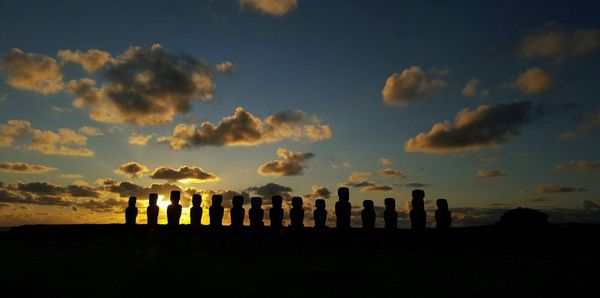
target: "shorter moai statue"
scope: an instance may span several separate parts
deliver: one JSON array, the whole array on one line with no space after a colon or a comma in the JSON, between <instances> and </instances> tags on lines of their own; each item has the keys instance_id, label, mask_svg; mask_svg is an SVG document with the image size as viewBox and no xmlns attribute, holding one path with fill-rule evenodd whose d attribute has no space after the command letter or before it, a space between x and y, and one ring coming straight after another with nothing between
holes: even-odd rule
<instances>
[{"instance_id":1,"label":"shorter moai statue","mask_svg":"<svg viewBox=\"0 0 600 298\"><path fill-rule=\"evenodd\" d=\"M397 228L398 218L398 214L395 209L396 205L396 203L394 198L387 198L384 200L385 208L384 213L384 217L385 229L392 230L398 229Z\"/></svg>"},{"instance_id":2,"label":"shorter moai statue","mask_svg":"<svg viewBox=\"0 0 600 298\"><path fill-rule=\"evenodd\" d=\"M182 211L182 207L179 203L180 199L180 191L172 191L170 195L170 199L171 203L167 208L167 224L170 226L178 226L179 224Z\"/></svg>"},{"instance_id":3,"label":"shorter moai statue","mask_svg":"<svg viewBox=\"0 0 600 298\"><path fill-rule=\"evenodd\" d=\"M335 206L336 224L336 228L341 229L345 229L350 228L351 206L349 199L349 189L346 187L339 187L338 190L338 202L336 202Z\"/></svg>"},{"instance_id":4,"label":"shorter moai statue","mask_svg":"<svg viewBox=\"0 0 600 298\"><path fill-rule=\"evenodd\" d=\"M224 213L224 209L222 205L222 196L220 195L213 195L212 198L212 203L209 209L210 226L214 228L218 228L222 226L222 221Z\"/></svg>"},{"instance_id":5,"label":"shorter moai statue","mask_svg":"<svg viewBox=\"0 0 600 298\"><path fill-rule=\"evenodd\" d=\"M160 210L157 204L158 197L158 193L150 193L149 196L149 204L146 211L147 215L147 221L148 225L154 226L158 224L158 220L159 210Z\"/></svg>"},{"instance_id":6,"label":"shorter moai statue","mask_svg":"<svg viewBox=\"0 0 600 298\"><path fill-rule=\"evenodd\" d=\"M243 196L234 196L232 199L232 208L230 209L230 213L231 227L239 229L239 228L243 227L243 225L245 214L245 209L243 208L244 198Z\"/></svg>"},{"instance_id":7,"label":"shorter moai statue","mask_svg":"<svg viewBox=\"0 0 600 298\"><path fill-rule=\"evenodd\" d=\"M253 228L262 228L264 225L263 221L264 215L264 211L262 208L262 198L260 197L252 197L250 202L251 206L251 207L249 211L250 227Z\"/></svg>"},{"instance_id":8,"label":"shorter moai statue","mask_svg":"<svg viewBox=\"0 0 600 298\"><path fill-rule=\"evenodd\" d=\"M290 209L290 213L291 227L295 229L299 229L303 228L304 212L303 205L303 201L301 197L293 197L292 200L292 208Z\"/></svg>"},{"instance_id":9,"label":"shorter moai statue","mask_svg":"<svg viewBox=\"0 0 600 298\"><path fill-rule=\"evenodd\" d=\"M280 231L283 227L283 218L284 212L282 208L282 196L278 195L274 195L273 197L272 195L272 208L270 208L269 212L270 224L271 228L275 231Z\"/></svg>"},{"instance_id":10,"label":"shorter moai statue","mask_svg":"<svg viewBox=\"0 0 600 298\"><path fill-rule=\"evenodd\" d=\"M411 229L415 231L420 231L425 230L426 226L426 212L424 207L424 203L425 191L418 189L412 191L412 208L409 214L411 222Z\"/></svg>"},{"instance_id":11,"label":"shorter moai statue","mask_svg":"<svg viewBox=\"0 0 600 298\"><path fill-rule=\"evenodd\" d=\"M374 207L374 202L371 200L364 200L363 203L363 208L364 208L361 212L361 217L363 228L364 229L373 229L375 228L375 224L376 214Z\"/></svg>"},{"instance_id":12,"label":"shorter moai statue","mask_svg":"<svg viewBox=\"0 0 600 298\"><path fill-rule=\"evenodd\" d=\"M194 227L199 227L201 226L201 222L203 210L201 206L202 201L202 197L198 194L194 194L192 197L192 206L190 209L190 225Z\"/></svg>"},{"instance_id":13,"label":"shorter moai statue","mask_svg":"<svg viewBox=\"0 0 600 298\"><path fill-rule=\"evenodd\" d=\"M315 202L315 209L313 213L314 221L315 228L322 229L326 227L327 212L326 207L325 200L323 199L317 199Z\"/></svg>"},{"instance_id":14,"label":"shorter moai statue","mask_svg":"<svg viewBox=\"0 0 600 298\"><path fill-rule=\"evenodd\" d=\"M451 227L451 214L449 210L448 209L448 203L446 199L438 199L436 202L437 208L438 208L435 213L436 227L439 230L449 230Z\"/></svg>"},{"instance_id":15,"label":"shorter moai statue","mask_svg":"<svg viewBox=\"0 0 600 298\"><path fill-rule=\"evenodd\" d=\"M137 199L135 196L131 196L130 198L129 196L128 206L125 211L126 223L126 224L131 225L135 225L136 223L136 218L138 214L138 208L136 207L136 203Z\"/></svg>"}]
</instances>

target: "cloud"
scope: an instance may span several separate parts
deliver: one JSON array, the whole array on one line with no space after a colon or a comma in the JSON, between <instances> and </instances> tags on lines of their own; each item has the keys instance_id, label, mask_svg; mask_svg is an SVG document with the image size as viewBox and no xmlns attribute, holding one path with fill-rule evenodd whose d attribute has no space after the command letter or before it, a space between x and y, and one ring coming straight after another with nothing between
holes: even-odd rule
<instances>
[{"instance_id":1,"label":"cloud","mask_svg":"<svg viewBox=\"0 0 600 298\"><path fill-rule=\"evenodd\" d=\"M600 108L585 114L579 117L577 121L578 125L576 129L562 133L559 138L561 140L570 140L581 139L594 132L596 128L600 126ZM0 145L1 143L1 137L0 139Z\"/></svg>"},{"instance_id":2,"label":"cloud","mask_svg":"<svg viewBox=\"0 0 600 298\"><path fill-rule=\"evenodd\" d=\"M136 162L128 162L121 165L116 169L115 168L114 172L120 175L127 176L131 178L137 178L141 177L145 174L144 173L148 172L148 168L145 166Z\"/></svg>"},{"instance_id":3,"label":"cloud","mask_svg":"<svg viewBox=\"0 0 600 298\"><path fill-rule=\"evenodd\" d=\"M83 127L79 128L78 132L86 136L103 136L104 134L102 131L96 128L87 126L81 126Z\"/></svg>"},{"instance_id":4,"label":"cloud","mask_svg":"<svg viewBox=\"0 0 600 298\"><path fill-rule=\"evenodd\" d=\"M424 98L446 87L446 83L440 79L436 79L434 74L429 74L424 71L418 66L412 66L399 73L401 74L395 73L388 78L382 91L383 100L386 105L405 106L419 99Z\"/></svg>"},{"instance_id":5,"label":"cloud","mask_svg":"<svg viewBox=\"0 0 600 298\"><path fill-rule=\"evenodd\" d=\"M294 190L290 187L285 186L274 183L268 183L266 184L261 186L255 187L248 187L245 191L256 193L258 195L264 198L269 198L274 195L280 195L289 194L289 193Z\"/></svg>"},{"instance_id":6,"label":"cloud","mask_svg":"<svg viewBox=\"0 0 600 298\"><path fill-rule=\"evenodd\" d=\"M532 67L520 73L513 83L515 87L525 94L537 94L545 92L551 90L555 88L554 81L553 77L548 73L541 69L537 67Z\"/></svg>"},{"instance_id":7,"label":"cloud","mask_svg":"<svg viewBox=\"0 0 600 298\"><path fill-rule=\"evenodd\" d=\"M412 182L414 183L409 183L405 184L406 186L416 188L422 188L427 187L432 185L423 183L416 182Z\"/></svg>"},{"instance_id":8,"label":"cloud","mask_svg":"<svg viewBox=\"0 0 600 298\"><path fill-rule=\"evenodd\" d=\"M219 73L227 75L227 74L231 74L233 73L235 69L235 65L231 62L230 61L226 61L222 63L216 65L216 68Z\"/></svg>"},{"instance_id":9,"label":"cloud","mask_svg":"<svg viewBox=\"0 0 600 298\"><path fill-rule=\"evenodd\" d=\"M352 172L348 178L349 182L343 183L343 185L357 188L361 188L360 192L368 192L387 191L391 191L395 189L392 186L384 185L378 185L374 182L365 179L373 174L370 172Z\"/></svg>"},{"instance_id":10,"label":"cloud","mask_svg":"<svg viewBox=\"0 0 600 298\"><path fill-rule=\"evenodd\" d=\"M428 133L421 133L414 138L410 138L405 144L405 152L420 152L438 154L443 154L468 151L476 151L485 148L497 146L511 141L518 136L522 127L535 119L542 112L534 111L532 103L527 101L519 101L506 104L500 104L492 106L482 104L472 111L464 109L457 114L453 125L446 122L436 123Z\"/></svg>"},{"instance_id":11,"label":"cloud","mask_svg":"<svg viewBox=\"0 0 600 298\"><path fill-rule=\"evenodd\" d=\"M580 187L576 187L562 186L554 184L552 185L544 185L537 188L537 192L541 194L563 193L579 192L583 192L587 191L587 189Z\"/></svg>"},{"instance_id":12,"label":"cloud","mask_svg":"<svg viewBox=\"0 0 600 298\"><path fill-rule=\"evenodd\" d=\"M71 179L82 179L83 177L83 175L79 174L63 174L59 175L60 178Z\"/></svg>"},{"instance_id":13,"label":"cloud","mask_svg":"<svg viewBox=\"0 0 600 298\"><path fill-rule=\"evenodd\" d=\"M11 145L17 139L29 133L31 127L31 123L27 121L17 120L10 120L5 124L0 124L0 147L7 147Z\"/></svg>"},{"instance_id":14,"label":"cloud","mask_svg":"<svg viewBox=\"0 0 600 298\"><path fill-rule=\"evenodd\" d=\"M204 171L202 168L197 167L193 167L183 166L178 169L174 169L164 166L156 168L150 176L153 179L163 179L172 181L176 181L184 183L203 183L217 181L220 179L216 174Z\"/></svg>"},{"instance_id":15,"label":"cloud","mask_svg":"<svg viewBox=\"0 0 600 298\"><path fill-rule=\"evenodd\" d=\"M59 57L64 61L74 63L80 64L86 72L94 72L103 67L111 61L111 57L110 53L100 50L95 49L91 49L86 52L66 50L60 50L57 55Z\"/></svg>"},{"instance_id":16,"label":"cloud","mask_svg":"<svg viewBox=\"0 0 600 298\"><path fill-rule=\"evenodd\" d=\"M353 172L349 175L348 180L353 183L357 183L365 180L365 178L372 175L372 173L370 172Z\"/></svg>"},{"instance_id":17,"label":"cloud","mask_svg":"<svg viewBox=\"0 0 600 298\"><path fill-rule=\"evenodd\" d=\"M353 165L347 162L342 162L339 164L333 163L332 166L332 168L336 169L340 167L347 168L351 168L352 166Z\"/></svg>"},{"instance_id":18,"label":"cloud","mask_svg":"<svg viewBox=\"0 0 600 298\"><path fill-rule=\"evenodd\" d=\"M2 68L7 74L7 83L13 87L18 89L32 91L44 94L51 94L59 92L64 89L63 75L59 63L54 59L45 55L29 53L24 53L21 49L14 48L4 59L1 64Z\"/></svg>"},{"instance_id":19,"label":"cloud","mask_svg":"<svg viewBox=\"0 0 600 298\"><path fill-rule=\"evenodd\" d=\"M44 173L56 170L56 168L46 166L37 164L31 164L23 162L0 162L0 171L10 172L24 174L35 174Z\"/></svg>"},{"instance_id":20,"label":"cloud","mask_svg":"<svg viewBox=\"0 0 600 298\"><path fill-rule=\"evenodd\" d=\"M385 185L370 185L368 186L362 187L360 191L364 193L369 192L383 192L392 191L395 189L391 186Z\"/></svg>"},{"instance_id":21,"label":"cloud","mask_svg":"<svg viewBox=\"0 0 600 298\"><path fill-rule=\"evenodd\" d=\"M298 4L298 0L239 0L240 5L241 9L247 6L264 14L276 16L282 16L288 13L296 8Z\"/></svg>"},{"instance_id":22,"label":"cloud","mask_svg":"<svg viewBox=\"0 0 600 298\"><path fill-rule=\"evenodd\" d=\"M489 95L489 90L485 89L481 90L480 85L480 80L476 78L471 78L467 83L464 88L463 88L461 93L463 97L472 97L485 96Z\"/></svg>"},{"instance_id":23,"label":"cloud","mask_svg":"<svg viewBox=\"0 0 600 298\"><path fill-rule=\"evenodd\" d=\"M62 186L49 183L45 182L35 182L27 183L15 182L7 185L6 189L13 191L18 191L25 192L33 194L49 196L61 196L68 195L72 197L91 197L96 198L100 196L100 193L95 189L91 187L83 185L74 185Z\"/></svg>"},{"instance_id":24,"label":"cloud","mask_svg":"<svg viewBox=\"0 0 600 298\"><path fill-rule=\"evenodd\" d=\"M381 158L379 161L381 165L388 165L393 163L394 162L390 159L386 158Z\"/></svg>"},{"instance_id":25,"label":"cloud","mask_svg":"<svg viewBox=\"0 0 600 298\"><path fill-rule=\"evenodd\" d=\"M259 166L257 173L261 175L272 176L292 176L303 175L304 168L306 168L308 160L314 157L314 153L307 152L309 153L295 152L282 148L277 149L277 154L281 159L279 160L271 161Z\"/></svg>"},{"instance_id":26,"label":"cloud","mask_svg":"<svg viewBox=\"0 0 600 298\"><path fill-rule=\"evenodd\" d=\"M399 179L403 179L407 177L408 176L404 173L400 171L393 169L389 168L385 168L387 169L383 169L380 173L380 175L385 177Z\"/></svg>"},{"instance_id":27,"label":"cloud","mask_svg":"<svg viewBox=\"0 0 600 298\"><path fill-rule=\"evenodd\" d=\"M558 165L554 167L553 172L557 173L570 172L588 172L594 170L600 169L600 162L593 162L578 160L570 161L565 163Z\"/></svg>"},{"instance_id":28,"label":"cloud","mask_svg":"<svg viewBox=\"0 0 600 298\"><path fill-rule=\"evenodd\" d=\"M30 150L37 151L43 154L50 155L76 156L85 157L89 157L94 156L94 151L91 150L85 147L87 140L87 136L66 128L60 128L57 132L49 131L45 131L37 129L31 129L32 137L32 142L24 148Z\"/></svg>"},{"instance_id":29,"label":"cloud","mask_svg":"<svg viewBox=\"0 0 600 298\"><path fill-rule=\"evenodd\" d=\"M554 27L548 27L541 31L526 35L519 41L515 49L518 55L525 58L540 59L547 59L552 60L556 63L559 63L570 57L582 56L592 52L600 48L600 30L592 29L566 30Z\"/></svg>"},{"instance_id":30,"label":"cloud","mask_svg":"<svg viewBox=\"0 0 600 298\"><path fill-rule=\"evenodd\" d=\"M150 134L148 135L138 134L134 132L134 133L129 136L128 139L129 144L143 146L148 144L151 139L153 139L154 135Z\"/></svg>"},{"instance_id":31,"label":"cloud","mask_svg":"<svg viewBox=\"0 0 600 298\"><path fill-rule=\"evenodd\" d=\"M87 78L76 81L72 80L67 84L67 89L78 96L73 103L75 107L82 109L89 109L91 119L99 122L116 123L127 123L141 125L150 125L170 123L176 114L188 112L196 101L211 101L215 87L210 75L210 67L206 64L189 55L181 53L168 53L159 43L149 47L131 47L123 54L112 60L106 68L104 85L97 87L94 80Z\"/></svg>"},{"instance_id":32,"label":"cloud","mask_svg":"<svg viewBox=\"0 0 600 298\"><path fill-rule=\"evenodd\" d=\"M312 185L311 190L311 194L308 194L303 197L317 199L321 198L326 199L327 199L331 197L331 192L325 187L320 186L316 185Z\"/></svg>"},{"instance_id":33,"label":"cloud","mask_svg":"<svg viewBox=\"0 0 600 298\"><path fill-rule=\"evenodd\" d=\"M507 174L501 171L497 170L489 170L482 169L478 170L475 176L475 177L480 178L494 178L503 177L507 176Z\"/></svg>"},{"instance_id":34,"label":"cloud","mask_svg":"<svg viewBox=\"0 0 600 298\"><path fill-rule=\"evenodd\" d=\"M331 138L331 128L327 125L320 124L320 120L316 116L310 117L302 111L288 111L280 112L268 117L264 121L246 111L239 106L232 116L225 117L216 125L209 122L204 122L197 127L196 125L180 124L175 127L171 135L158 138L159 143L168 143L172 149L178 150L184 148L207 146L253 146L265 143L270 143L285 139L319 141Z\"/></svg>"}]
</instances>

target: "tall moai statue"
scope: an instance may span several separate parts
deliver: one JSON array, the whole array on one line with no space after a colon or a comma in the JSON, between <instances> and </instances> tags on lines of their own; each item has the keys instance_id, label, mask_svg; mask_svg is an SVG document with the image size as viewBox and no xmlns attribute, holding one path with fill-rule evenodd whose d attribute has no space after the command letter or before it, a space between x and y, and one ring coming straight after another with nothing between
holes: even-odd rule
<instances>
[{"instance_id":1,"label":"tall moai statue","mask_svg":"<svg viewBox=\"0 0 600 298\"><path fill-rule=\"evenodd\" d=\"M295 229L300 229L304 227L303 223L304 217L303 201L301 197L293 197L292 200L292 208L290 209L290 213L291 227Z\"/></svg>"},{"instance_id":2,"label":"tall moai statue","mask_svg":"<svg viewBox=\"0 0 600 298\"><path fill-rule=\"evenodd\" d=\"M158 220L159 210L160 210L157 204L158 197L158 193L150 193L149 196L149 204L146 211L147 215L147 221L148 225L154 226L158 224Z\"/></svg>"},{"instance_id":3,"label":"tall moai statue","mask_svg":"<svg viewBox=\"0 0 600 298\"><path fill-rule=\"evenodd\" d=\"M230 213L231 227L240 229L239 228L243 227L243 225L245 214L245 209L243 208L244 198L243 196L234 196L232 199L232 208L230 209Z\"/></svg>"},{"instance_id":4,"label":"tall moai statue","mask_svg":"<svg viewBox=\"0 0 600 298\"><path fill-rule=\"evenodd\" d=\"M222 226L222 221L224 213L224 209L222 205L222 196L220 195L213 195L212 198L212 203L209 209L210 226L214 228L218 228Z\"/></svg>"},{"instance_id":5,"label":"tall moai statue","mask_svg":"<svg viewBox=\"0 0 600 298\"><path fill-rule=\"evenodd\" d=\"M338 190L338 200L335 205L336 224L336 228L341 229L345 229L350 228L351 206L349 199L349 189L346 187L339 187Z\"/></svg>"},{"instance_id":6,"label":"tall moai statue","mask_svg":"<svg viewBox=\"0 0 600 298\"><path fill-rule=\"evenodd\" d=\"M130 196L128 202L128 206L125 211L126 223L126 224L131 225L135 225L136 223L136 218L138 214L138 207L137 209L136 204L137 198L134 196Z\"/></svg>"},{"instance_id":7,"label":"tall moai statue","mask_svg":"<svg viewBox=\"0 0 600 298\"><path fill-rule=\"evenodd\" d=\"M284 212L282 208L282 196L278 195L274 195L273 197L272 195L272 206L269 211L270 225L272 229L276 231L280 231L283 227L283 218Z\"/></svg>"},{"instance_id":8,"label":"tall moai statue","mask_svg":"<svg viewBox=\"0 0 600 298\"><path fill-rule=\"evenodd\" d=\"M363 228L364 229L374 229L375 227L376 213L374 207L374 202L371 200L364 200L363 203L363 209L361 212L361 217Z\"/></svg>"},{"instance_id":9,"label":"tall moai statue","mask_svg":"<svg viewBox=\"0 0 600 298\"><path fill-rule=\"evenodd\" d=\"M260 197L252 197L250 202L251 206L250 210L249 211L250 227L253 228L258 229L263 227L264 225L263 221L264 215L264 211L262 208L262 198Z\"/></svg>"},{"instance_id":10,"label":"tall moai statue","mask_svg":"<svg viewBox=\"0 0 600 298\"><path fill-rule=\"evenodd\" d=\"M172 191L170 195L170 199L171 203L167 208L167 224L170 226L178 226L180 221L180 219L182 212L182 207L179 203L180 199L180 191Z\"/></svg>"},{"instance_id":11,"label":"tall moai statue","mask_svg":"<svg viewBox=\"0 0 600 298\"><path fill-rule=\"evenodd\" d=\"M323 199L317 199L315 202L315 209L313 213L314 223L315 228L322 229L326 227L327 212L326 207L325 200Z\"/></svg>"},{"instance_id":12,"label":"tall moai statue","mask_svg":"<svg viewBox=\"0 0 600 298\"><path fill-rule=\"evenodd\" d=\"M202 202L202 198L200 194L194 194L192 197L192 206L190 209L190 225L194 227L199 227L201 226L201 222L203 211L201 204Z\"/></svg>"},{"instance_id":13,"label":"tall moai statue","mask_svg":"<svg viewBox=\"0 0 600 298\"><path fill-rule=\"evenodd\" d=\"M398 229L397 228L398 218L398 214L395 209L396 207L396 203L394 198L387 198L384 200L385 208L384 213L384 217L385 229L392 230Z\"/></svg>"},{"instance_id":14,"label":"tall moai statue","mask_svg":"<svg viewBox=\"0 0 600 298\"><path fill-rule=\"evenodd\" d=\"M423 231L426 227L426 213L424 203L425 191L418 189L412 191L412 208L409 215L410 215L411 225L411 229L417 231Z\"/></svg>"},{"instance_id":15,"label":"tall moai statue","mask_svg":"<svg viewBox=\"0 0 600 298\"><path fill-rule=\"evenodd\" d=\"M436 227L436 228L440 230L449 230L451 227L451 214L449 210L448 209L448 203L446 199L439 199L436 201L437 209L435 213Z\"/></svg>"}]
</instances>

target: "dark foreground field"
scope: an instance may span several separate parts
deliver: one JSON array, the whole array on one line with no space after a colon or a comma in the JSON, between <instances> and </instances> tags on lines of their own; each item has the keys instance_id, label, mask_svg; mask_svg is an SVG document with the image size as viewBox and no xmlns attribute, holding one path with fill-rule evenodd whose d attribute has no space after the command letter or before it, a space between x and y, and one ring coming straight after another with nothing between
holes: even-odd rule
<instances>
[{"instance_id":1,"label":"dark foreground field","mask_svg":"<svg viewBox=\"0 0 600 298\"><path fill-rule=\"evenodd\" d=\"M542 230L509 230L485 227L455 229L449 234L440 234L430 230L420 236L403 229L393 233L378 230L368 233L358 230L346 232L305 230L299 233L288 231L281 235L251 233L247 230L237 232L225 229L218 232L207 229L193 230L186 226L174 231L162 226L152 231L143 225L132 228L120 225L24 226L0 234L0 297L87 297L140 296L235 297L545 297L600 297L600 225L563 224L550 226Z\"/></svg>"}]
</instances>

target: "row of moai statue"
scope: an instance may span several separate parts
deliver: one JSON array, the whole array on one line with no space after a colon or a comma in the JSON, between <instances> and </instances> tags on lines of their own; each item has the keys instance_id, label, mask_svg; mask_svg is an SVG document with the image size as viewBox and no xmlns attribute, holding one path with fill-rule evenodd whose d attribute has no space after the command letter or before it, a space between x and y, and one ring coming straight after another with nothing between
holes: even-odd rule
<instances>
[{"instance_id":1,"label":"row of moai statue","mask_svg":"<svg viewBox=\"0 0 600 298\"><path fill-rule=\"evenodd\" d=\"M412 190L412 208L409 214L412 230L422 230L426 229L425 193L422 189ZM337 190L339 199L335 205L336 227L340 229L351 228L351 211L352 207L349 201L349 188L342 187ZM282 207L283 197L275 194L272 198L272 206L269 210L270 228L275 229L283 229L284 211ZM232 206L230 210L231 228L242 228L245 216L244 201L243 196L233 196L232 201ZM172 226L179 225L182 212L182 207L179 203L181 195L179 191L172 191L170 198L171 203L167 208L167 225ZM436 228L443 230L451 229L451 214L448 208L448 202L444 199L438 199L436 203L438 208L435 213ZM250 227L257 228L263 227L264 211L262 207L262 197L252 197L250 201L249 217ZM224 213L221 195L213 195L209 211L210 227L221 227ZM296 229L303 228L304 214L302 197L293 197L290 212L290 227ZM396 203L394 198L386 198L384 202L385 208L383 216L386 229L397 229L398 215L396 211ZM364 200L361 215L363 229L374 229L376 218L375 206L372 200ZM315 208L313 215L315 228L326 228L327 213L325 200L318 198L315 202ZM200 226L203 210L201 206L202 198L199 194L193 194L192 199L192 206L190 210L190 226ZM148 225L158 225L159 208L157 204L158 197L157 193L150 193L149 198L149 205L146 210ZM126 224L135 225L138 212L136 205L137 197L130 197L128 206L125 211L126 219Z\"/></svg>"}]
</instances>

